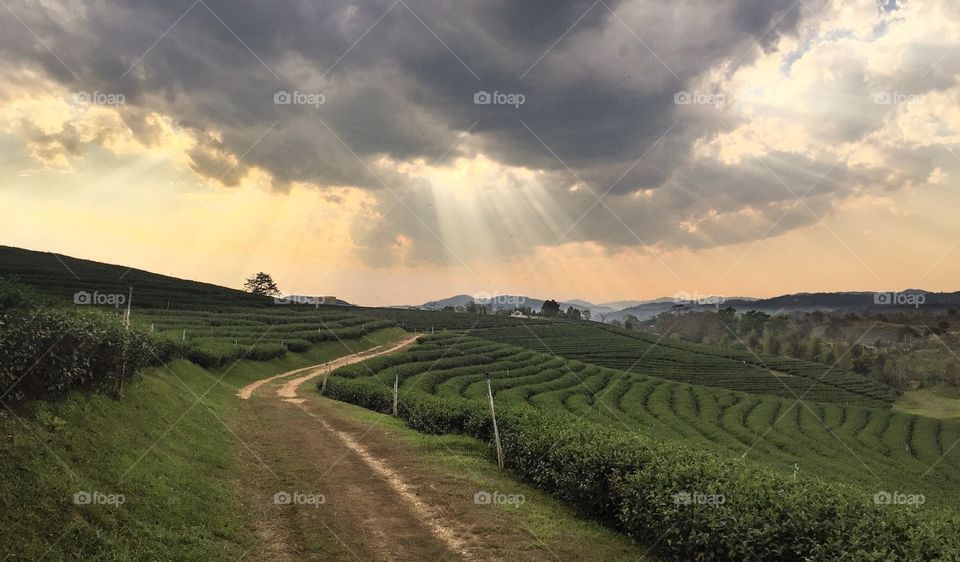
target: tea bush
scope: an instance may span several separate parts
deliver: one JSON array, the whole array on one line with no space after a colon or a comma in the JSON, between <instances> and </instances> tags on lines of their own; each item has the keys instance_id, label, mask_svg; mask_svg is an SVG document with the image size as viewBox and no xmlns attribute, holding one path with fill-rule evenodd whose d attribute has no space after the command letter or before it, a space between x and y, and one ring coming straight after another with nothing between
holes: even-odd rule
<instances>
[{"instance_id":1,"label":"tea bush","mask_svg":"<svg viewBox=\"0 0 960 562\"><path fill-rule=\"evenodd\" d=\"M508 468L545 490L618 527L665 556L680 560L960 560L960 541L955 533L960 517L939 512L922 513L893 506L874 506L858 488L807 478L792 478L673 443L655 441L638 432L630 432L560 414L540 411L522 403L498 405L498 422ZM398 413L410 426L428 433L463 433L488 441L493 438L488 405L479 399L442 398L414 390L404 393ZM331 397L385 413L392 410L392 388L373 377L353 379L330 376L325 393ZM712 502L683 501L698 495L717 499Z\"/></svg>"},{"instance_id":2,"label":"tea bush","mask_svg":"<svg viewBox=\"0 0 960 562\"><path fill-rule=\"evenodd\" d=\"M27 399L48 399L61 397L71 390L81 388L111 389L118 387L121 380L130 378L142 367L166 362L185 353L184 348L175 342L158 337L136 327L126 330L118 316L95 311L51 308L42 306L27 306L0 312L0 379L3 383L3 399L14 403Z\"/></svg>"}]
</instances>

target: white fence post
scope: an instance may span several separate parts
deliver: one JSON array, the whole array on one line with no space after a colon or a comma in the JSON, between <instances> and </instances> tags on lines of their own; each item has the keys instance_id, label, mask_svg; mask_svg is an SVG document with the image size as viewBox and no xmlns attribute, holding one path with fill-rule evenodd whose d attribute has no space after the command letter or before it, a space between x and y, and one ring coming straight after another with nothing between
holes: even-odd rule
<instances>
[{"instance_id":1,"label":"white fence post","mask_svg":"<svg viewBox=\"0 0 960 562\"><path fill-rule=\"evenodd\" d=\"M500 469L504 468L504 456L499 434L498 427L496 419L494 402L491 383L490 379L488 377L488 393L491 410L496 448L497 452L498 462Z\"/></svg>"},{"instance_id":2,"label":"white fence post","mask_svg":"<svg viewBox=\"0 0 960 562\"><path fill-rule=\"evenodd\" d=\"M133 289L132 284L129 288L129 294L127 302L127 307L125 317L125 326L128 331L130 326L130 322L132 299L132 295Z\"/></svg>"}]
</instances>

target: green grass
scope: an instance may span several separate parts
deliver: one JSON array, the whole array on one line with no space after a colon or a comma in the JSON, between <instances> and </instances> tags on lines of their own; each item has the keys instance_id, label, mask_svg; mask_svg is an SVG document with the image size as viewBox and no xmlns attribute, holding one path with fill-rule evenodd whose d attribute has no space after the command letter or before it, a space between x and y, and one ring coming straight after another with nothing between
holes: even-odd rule
<instances>
[{"instance_id":1,"label":"green grass","mask_svg":"<svg viewBox=\"0 0 960 562\"><path fill-rule=\"evenodd\" d=\"M30 402L11 410L0 410L0 431L5 438L0 443L0 469L5 479L0 491L0 536L0 559L85 559L114 560L157 559L166 560L237 559L253 545L236 482L238 444L227 425L238 389L249 382L282 371L316 363L397 339L404 332L391 328L348 342L320 344L303 354L290 354L269 362L244 361L212 373L184 360L144 371L136 381L127 385L121 401L100 395L75 392L60 402ZM80 491L125 495L123 505L75 505L72 497Z\"/></svg>"},{"instance_id":2,"label":"green grass","mask_svg":"<svg viewBox=\"0 0 960 562\"><path fill-rule=\"evenodd\" d=\"M923 389L914 391L905 391L902 396L894 405L894 410L906 413L941 419L960 419L960 398L951 396L952 392L942 392L934 390Z\"/></svg>"}]
</instances>

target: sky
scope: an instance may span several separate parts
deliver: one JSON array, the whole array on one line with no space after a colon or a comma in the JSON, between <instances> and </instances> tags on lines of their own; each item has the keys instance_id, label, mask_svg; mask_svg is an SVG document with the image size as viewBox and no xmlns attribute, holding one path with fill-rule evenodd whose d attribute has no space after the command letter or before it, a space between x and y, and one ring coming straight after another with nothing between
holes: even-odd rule
<instances>
[{"instance_id":1,"label":"sky","mask_svg":"<svg viewBox=\"0 0 960 562\"><path fill-rule=\"evenodd\" d=\"M55 252L239 288L249 274L266 270L286 293L332 295L365 305L416 304L460 293L606 301L691 294L762 297L794 292L906 289L960 291L960 4L953 0L524 0L251 1L229 0L112 1L2 0L0 10L0 244Z\"/></svg>"}]
</instances>

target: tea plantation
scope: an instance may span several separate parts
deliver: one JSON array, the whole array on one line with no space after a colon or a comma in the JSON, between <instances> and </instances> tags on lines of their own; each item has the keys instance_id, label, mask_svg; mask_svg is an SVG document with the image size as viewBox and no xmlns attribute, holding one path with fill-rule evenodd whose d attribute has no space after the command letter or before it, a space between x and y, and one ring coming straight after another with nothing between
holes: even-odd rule
<instances>
[{"instance_id":1,"label":"tea plantation","mask_svg":"<svg viewBox=\"0 0 960 562\"><path fill-rule=\"evenodd\" d=\"M927 491L933 503L960 501L960 448L949 449L960 439L960 422L894 413L882 408L755 395L680 382L611 369L455 333L427 336L414 350L342 369L336 374L353 378L371 376L388 387L399 374L402 393L421 392L444 398L459 397L481 400L486 397L488 375L497 400L504 403L525 403L546 411L564 413L708 450L792 474L795 470L827 479L858 483L873 491L887 489Z\"/></svg>"},{"instance_id":2,"label":"tea plantation","mask_svg":"<svg viewBox=\"0 0 960 562\"><path fill-rule=\"evenodd\" d=\"M960 448L960 423L889 412L873 396L842 390L845 403L804 401L698 385L608 368L457 332L425 335L413 349L336 370L328 382L327 395L383 412L391 412L393 380L399 377L400 415L414 427L432 433L461 432L492 439L487 398L488 384L495 396L508 467L537 484L643 539L660 540L658 551L680 559L734 559L759 555L760 559L839 559L862 560L917 559L955 560L960 547L946 530L960 522L955 506L960 505ZM692 507L676 498L723 497L723 505L698 504ZM893 498L924 498L905 505ZM592 352L591 345L569 347Z\"/></svg>"},{"instance_id":3,"label":"tea plantation","mask_svg":"<svg viewBox=\"0 0 960 562\"><path fill-rule=\"evenodd\" d=\"M771 355L757 355L748 350L734 350L686 342L673 338L660 338L649 334L596 324L559 322L526 324L523 329L476 329L471 334L489 340L526 347L538 351L615 369L688 383L759 394L771 394L795 399L865 405L888 408L897 396L895 390L872 379L832 366Z\"/></svg>"}]
</instances>

